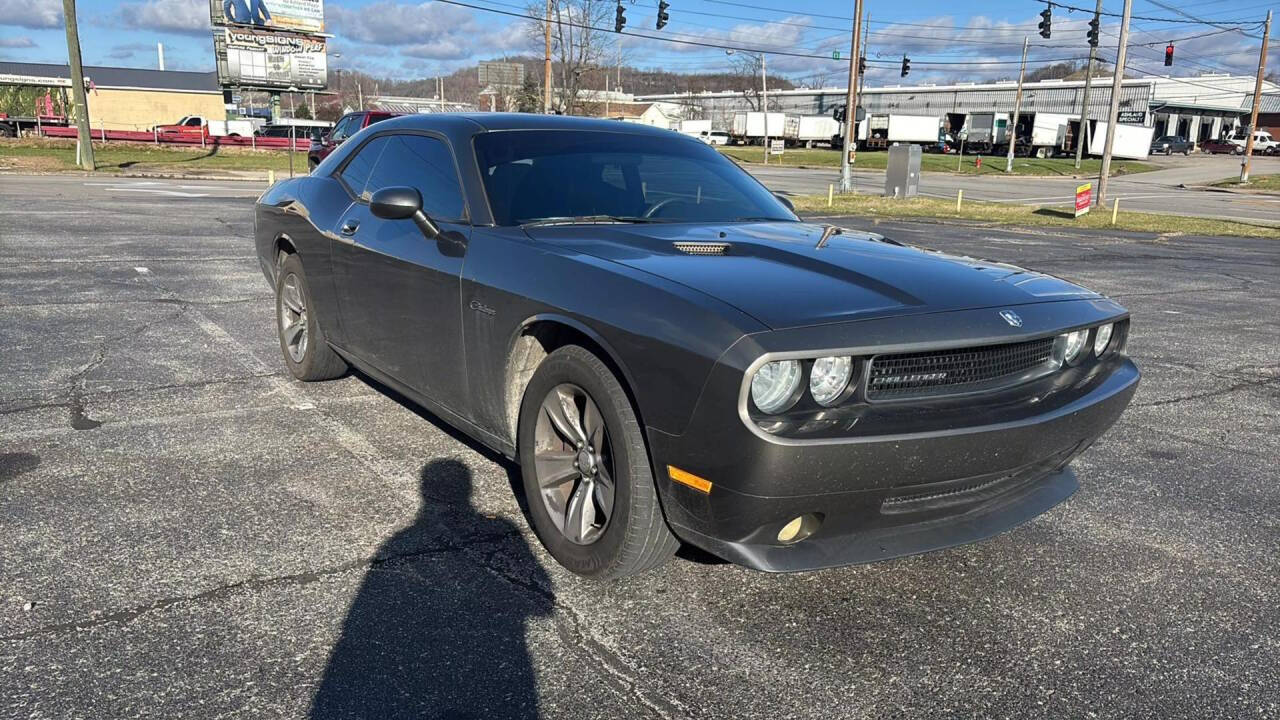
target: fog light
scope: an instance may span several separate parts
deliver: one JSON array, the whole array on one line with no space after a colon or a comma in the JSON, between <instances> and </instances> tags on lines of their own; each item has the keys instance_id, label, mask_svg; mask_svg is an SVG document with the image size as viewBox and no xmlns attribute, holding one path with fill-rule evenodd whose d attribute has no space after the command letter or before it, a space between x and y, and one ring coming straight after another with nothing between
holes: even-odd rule
<instances>
[{"instance_id":1,"label":"fog light","mask_svg":"<svg viewBox=\"0 0 1280 720\"><path fill-rule=\"evenodd\" d=\"M799 542L811 536L821 526L821 518L814 514L807 514L794 518L781 528L777 536L778 542L785 545Z\"/></svg>"}]
</instances>

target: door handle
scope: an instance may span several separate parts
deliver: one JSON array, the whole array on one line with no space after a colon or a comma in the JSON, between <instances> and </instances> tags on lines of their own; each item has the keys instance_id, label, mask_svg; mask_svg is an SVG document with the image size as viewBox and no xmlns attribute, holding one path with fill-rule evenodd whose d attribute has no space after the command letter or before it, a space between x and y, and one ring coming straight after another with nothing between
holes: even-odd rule
<instances>
[{"instance_id":1,"label":"door handle","mask_svg":"<svg viewBox=\"0 0 1280 720\"><path fill-rule=\"evenodd\" d=\"M342 226L340 230L341 234L345 236L351 236L356 232L360 224L358 220L354 219L348 219Z\"/></svg>"}]
</instances>

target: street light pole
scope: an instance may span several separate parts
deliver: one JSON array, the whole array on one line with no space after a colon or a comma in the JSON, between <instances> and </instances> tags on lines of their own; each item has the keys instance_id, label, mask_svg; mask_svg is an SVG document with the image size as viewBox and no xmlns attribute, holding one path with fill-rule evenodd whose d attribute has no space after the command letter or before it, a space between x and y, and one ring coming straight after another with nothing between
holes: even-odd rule
<instances>
[{"instance_id":1,"label":"street light pole","mask_svg":"<svg viewBox=\"0 0 1280 720\"><path fill-rule=\"evenodd\" d=\"M1265 72L1272 18L1272 11L1268 10L1263 37L1253 99L1250 122L1244 157L1241 168L1240 183L1247 183L1249 179L1251 160L1253 154L1255 133L1257 126L1261 98L1263 77Z\"/></svg>"},{"instance_id":2,"label":"street light pole","mask_svg":"<svg viewBox=\"0 0 1280 720\"><path fill-rule=\"evenodd\" d=\"M1096 58L1096 45L1091 43L1087 62L1085 84L1083 90L1078 136L1076 140L1076 153L1074 166L1077 170L1081 168L1083 148L1086 139L1089 135L1088 124L1089 111L1088 106L1091 87L1092 72ZM1100 18L1102 10L1102 0L1097 0L1095 12L1095 18Z\"/></svg>"},{"instance_id":3,"label":"street light pole","mask_svg":"<svg viewBox=\"0 0 1280 720\"><path fill-rule=\"evenodd\" d=\"M78 140L80 147L80 164L83 169L91 171L96 170L90 132L85 84L81 59L81 52L76 15L75 0L63 0L64 19L70 69L73 99L75 104L75 118L78 131Z\"/></svg>"},{"instance_id":4,"label":"street light pole","mask_svg":"<svg viewBox=\"0 0 1280 720\"><path fill-rule=\"evenodd\" d=\"M845 111L844 146L841 167L840 189L843 194L853 190L852 178L853 167L855 162L857 137L856 128L857 95L859 79L858 72L860 53L860 35L862 8L862 0L855 0L855 7L851 37L849 73Z\"/></svg>"},{"instance_id":5,"label":"street light pole","mask_svg":"<svg viewBox=\"0 0 1280 720\"><path fill-rule=\"evenodd\" d=\"M1112 86L1105 143L1100 172L1096 204L1101 207L1105 205L1113 147L1116 131L1124 70L1126 64L1127 44L1132 8L1132 0L1125 0L1119 37L1116 63L1113 72Z\"/></svg>"},{"instance_id":6,"label":"street light pole","mask_svg":"<svg viewBox=\"0 0 1280 720\"><path fill-rule=\"evenodd\" d=\"M768 124L769 111L768 111L765 55L762 51L760 54L762 89L762 105L764 125L764 155L763 162L766 166L768 163L770 148L770 140Z\"/></svg>"},{"instance_id":7,"label":"street light pole","mask_svg":"<svg viewBox=\"0 0 1280 720\"><path fill-rule=\"evenodd\" d=\"M1021 66L1015 102L1014 113L1011 126L1006 134L1009 142L1006 165L1006 173L1011 173L1013 168L1017 137L1017 129L1023 92L1023 86L1029 42L1029 38L1024 37L1024 44L1022 55Z\"/></svg>"},{"instance_id":8,"label":"street light pole","mask_svg":"<svg viewBox=\"0 0 1280 720\"><path fill-rule=\"evenodd\" d=\"M544 35L545 50L544 59L544 93L543 110L544 114L551 114L552 81L551 28L552 0L546 0Z\"/></svg>"}]
</instances>

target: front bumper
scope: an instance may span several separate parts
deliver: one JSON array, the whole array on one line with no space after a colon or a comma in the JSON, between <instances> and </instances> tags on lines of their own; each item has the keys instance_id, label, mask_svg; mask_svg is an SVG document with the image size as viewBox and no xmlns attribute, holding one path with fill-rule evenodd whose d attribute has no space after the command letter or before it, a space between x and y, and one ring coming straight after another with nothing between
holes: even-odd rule
<instances>
[{"instance_id":1,"label":"front bumper","mask_svg":"<svg viewBox=\"0 0 1280 720\"><path fill-rule=\"evenodd\" d=\"M725 422L725 395L737 390L743 375L728 362L714 370L686 432L679 437L648 429L666 517L679 538L728 560L760 570L775 572L808 570L893 558L980 540L998 534L1043 513L1070 496L1079 485L1068 465L1116 421L1134 394L1141 374L1129 358L1118 354L1084 372L1068 372L1011 389L1004 394L920 409L920 432L905 432L901 416L870 417L860 436L802 443L774 440L739 421ZM777 533L788 521L807 514L822 520L813 535L793 544L780 544ZM665 470L671 464L714 483L708 494L671 480ZM874 434L881 423L893 433Z\"/></svg>"}]
</instances>

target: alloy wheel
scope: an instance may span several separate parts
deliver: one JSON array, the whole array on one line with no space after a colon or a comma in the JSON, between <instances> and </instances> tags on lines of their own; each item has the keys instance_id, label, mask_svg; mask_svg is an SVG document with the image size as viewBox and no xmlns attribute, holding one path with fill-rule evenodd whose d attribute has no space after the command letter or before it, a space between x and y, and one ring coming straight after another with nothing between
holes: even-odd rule
<instances>
[{"instance_id":1,"label":"alloy wheel","mask_svg":"<svg viewBox=\"0 0 1280 720\"><path fill-rule=\"evenodd\" d=\"M574 384L564 383L553 388L540 404L534 435L534 470L541 499L552 521L567 540L577 545L591 545L603 535L614 510L615 479L611 441L598 406L583 389Z\"/></svg>"},{"instance_id":2,"label":"alloy wheel","mask_svg":"<svg viewBox=\"0 0 1280 720\"><path fill-rule=\"evenodd\" d=\"M290 357L294 363L301 363L306 355L308 340L308 316L303 293L300 288L300 280L296 274L290 273L284 279L281 290L280 317L281 336Z\"/></svg>"}]
</instances>

